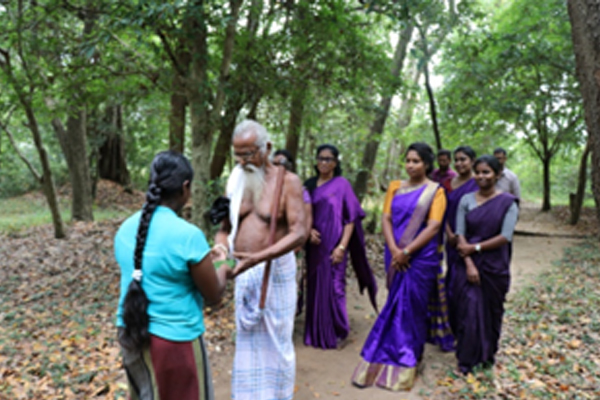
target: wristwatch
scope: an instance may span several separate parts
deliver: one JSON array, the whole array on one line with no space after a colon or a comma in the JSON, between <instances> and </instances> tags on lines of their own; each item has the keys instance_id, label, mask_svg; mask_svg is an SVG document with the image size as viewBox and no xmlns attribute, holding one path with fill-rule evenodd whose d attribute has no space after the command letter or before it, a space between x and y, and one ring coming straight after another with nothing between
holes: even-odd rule
<instances>
[{"instance_id":1,"label":"wristwatch","mask_svg":"<svg viewBox=\"0 0 600 400\"><path fill-rule=\"evenodd\" d=\"M475 251L479 253L480 253L482 249L481 250L481 246L479 243L475 245Z\"/></svg>"},{"instance_id":2,"label":"wristwatch","mask_svg":"<svg viewBox=\"0 0 600 400\"><path fill-rule=\"evenodd\" d=\"M410 252L407 248L404 248L402 251L403 254L407 256L411 253Z\"/></svg>"}]
</instances>

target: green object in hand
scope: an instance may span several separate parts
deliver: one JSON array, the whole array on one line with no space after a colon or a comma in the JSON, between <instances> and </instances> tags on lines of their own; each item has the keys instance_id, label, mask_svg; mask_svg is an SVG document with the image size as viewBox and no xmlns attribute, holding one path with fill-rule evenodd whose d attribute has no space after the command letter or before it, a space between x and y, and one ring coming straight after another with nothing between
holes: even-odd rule
<instances>
[{"instance_id":1,"label":"green object in hand","mask_svg":"<svg viewBox=\"0 0 600 400\"><path fill-rule=\"evenodd\" d=\"M220 268L221 266L225 264L229 266L231 268L235 267L235 261L233 260L222 260L214 262L214 265L216 269Z\"/></svg>"}]
</instances>

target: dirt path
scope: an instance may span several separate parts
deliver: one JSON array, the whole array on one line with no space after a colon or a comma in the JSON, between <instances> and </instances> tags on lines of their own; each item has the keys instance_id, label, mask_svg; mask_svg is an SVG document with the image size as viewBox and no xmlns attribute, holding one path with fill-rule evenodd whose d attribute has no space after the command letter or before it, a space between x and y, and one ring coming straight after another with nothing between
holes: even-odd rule
<instances>
[{"instance_id":1,"label":"dirt path","mask_svg":"<svg viewBox=\"0 0 600 400\"><path fill-rule=\"evenodd\" d=\"M341 399L348 400L377 399L412 400L428 398L436 388L438 382L455 364L454 353L441 353L436 346L427 345L424 356L423 371L419 376L414 388L410 392L394 393L375 388L360 390L351 385L350 378L359 359L360 351L374 321L375 316L366 296L360 296L354 281L348 285L347 307L352 328L347 346L341 350L320 350L307 347L302 343L303 315L297 319L294 337L297 357L296 400L323 399ZM512 267L512 284L508 307L510 307L510 296L524 285L532 282L539 273L549 268L553 261L561 257L563 249L574 244L577 240L559 237L519 236L515 237ZM230 399L230 373L233 355L229 352L212 355L216 399ZM526 231L530 226L530 217L520 221L520 231ZM383 305L387 294L386 289L381 289L378 295L378 304ZM385 288L384 282L379 278L379 288ZM535 228L541 228L538 223Z\"/></svg>"}]
</instances>

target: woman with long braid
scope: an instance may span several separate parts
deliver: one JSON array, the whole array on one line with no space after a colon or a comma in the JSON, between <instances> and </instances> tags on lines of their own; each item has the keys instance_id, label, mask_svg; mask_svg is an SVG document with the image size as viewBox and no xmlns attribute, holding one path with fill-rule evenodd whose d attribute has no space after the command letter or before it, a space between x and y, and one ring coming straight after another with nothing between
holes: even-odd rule
<instances>
[{"instance_id":1,"label":"woman with long braid","mask_svg":"<svg viewBox=\"0 0 600 400\"><path fill-rule=\"evenodd\" d=\"M157 154L151 164L150 181L143 209L130 217L119 228L114 241L115 257L121 269L120 296L117 315L118 336L123 355L123 362L127 375L131 398L143 400L149 399L174 400L198 400L213 399L212 381L205 347L202 338L204 332L203 311L204 303L219 303L231 270L225 266L215 270L210 254L211 250L201 230L177 215L189 199L193 171L188 160L179 153L167 151Z\"/></svg>"}]
</instances>

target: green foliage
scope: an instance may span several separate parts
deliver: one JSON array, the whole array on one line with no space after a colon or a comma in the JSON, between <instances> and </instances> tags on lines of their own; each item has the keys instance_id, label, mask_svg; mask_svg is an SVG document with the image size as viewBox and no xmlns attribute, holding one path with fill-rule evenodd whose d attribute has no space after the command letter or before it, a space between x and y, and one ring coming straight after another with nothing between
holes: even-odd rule
<instances>
[{"instance_id":1,"label":"green foliage","mask_svg":"<svg viewBox=\"0 0 600 400\"><path fill-rule=\"evenodd\" d=\"M455 144L460 141L484 148L487 153L496 146L508 144L524 158L535 157L544 162L549 162L558 154L571 157L582 150L585 140L579 93L574 75L574 62L567 11L562 0L547 1L543 7L529 1L515 0L496 11L493 15L474 20L454 33L449 44L445 47L443 61L438 70L446 78L439 98L442 111L441 123L443 131L448 132ZM529 148L529 154L523 152L523 144Z\"/></svg>"},{"instance_id":2,"label":"green foliage","mask_svg":"<svg viewBox=\"0 0 600 400\"><path fill-rule=\"evenodd\" d=\"M38 183L32 175L23 165L22 161L14 153L7 150L4 150L0 155L0 198L4 198L18 195L38 187ZM7 141L4 137L0 136L0 142L4 145L8 145Z\"/></svg>"},{"instance_id":3,"label":"green foliage","mask_svg":"<svg viewBox=\"0 0 600 400\"><path fill-rule=\"evenodd\" d=\"M509 149L509 165L521 178L526 199L539 200L541 191L539 154L552 154L552 186L556 201L563 203L574 188L576 165L584 141L566 9L562 0L541 4L518 0L505 2L475 1L362 1L358 3L349 0L294 2L245 1L241 4L230 71L221 82L220 71L227 25L231 18L231 1L211 1L200 7L190 2L154 0L139 2L45 0L27 4L20 19L12 4L0 10L0 27L0 48L9 50L15 73L14 79L0 72L0 85L9 89L0 91L0 123L4 123L9 109L18 103L17 93L10 88L10 79L16 80L32 99L58 185L67 181L66 165L50 123L55 117L65 121L71 104L85 104L88 112L88 143L91 168L94 172L97 152L106 135L105 109L116 104L124 105L123 132L127 162L135 186L145 189L150 161L155 153L168 147L170 103L173 77L179 72L171 57L190 50L188 40L198 32L186 28L185 19L206 15L208 55L206 84L214 95L223 84L226 106L240 101L238 120L246 116L254 100L259 100L256 117L268 127L277 148L284 147L290 121L290 103L295 92L305 96L297 171L304 178L313 174L314 152L319 143L331 142L341 149L344 173L351 181L358 171L365 142L382 94L396 95L381 142L369 193L380 198L379 186L402 176L402 148L416 139L434 143L427 102L420 73L429 52L432 76L444 82L434 85L443 144L449 148L469 142L481 155L500 145ZM0 197L12 196L38 187L1 133L0 146ZM410 22L416 23L423 35L415 31L400 80L391 79L389 67L397 34ZM21 150L37 166L22 110L18 106L9 123ZM402 105L412 98L411 124L402 125L408 109ZM188 124L185 149L189 157L191 143ZM91 19L94 25L84 34L85 21ZM22 45L23 57L19 57L17 44ZM547 150L541 139L546 135Z\"/></svg>"}]
</instances>

